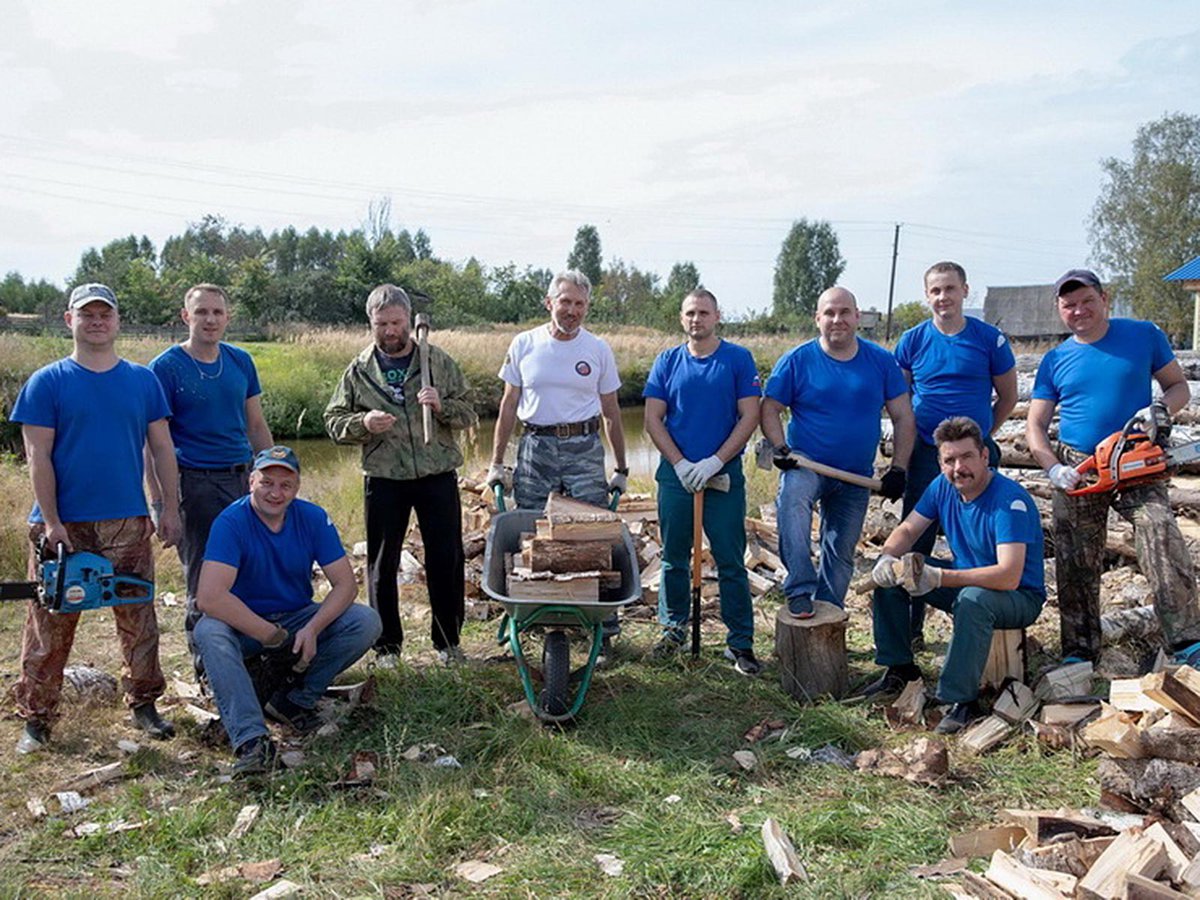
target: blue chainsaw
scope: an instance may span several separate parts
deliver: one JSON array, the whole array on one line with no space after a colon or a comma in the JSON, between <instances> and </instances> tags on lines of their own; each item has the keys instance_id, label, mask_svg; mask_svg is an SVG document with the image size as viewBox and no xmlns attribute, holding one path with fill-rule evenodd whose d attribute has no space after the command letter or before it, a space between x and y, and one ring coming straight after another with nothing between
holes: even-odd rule
<instances>
[{"instance_id":1,"label":"blue chainsaw","mask_svg":"<svg viewBox=\"0 0 1200 900\"><path fill-rule=\"evenodd\" d=\"M36 582L0 582L0 601L29 600L54 613L77 613L82 611L127 604L152 602L154 597L154 583L134 576L115 573L112 563L101 555L85 551L66 553L63 543L58 543L56 555L47 558L40 552Z\"/></svg>"}]
</instances>

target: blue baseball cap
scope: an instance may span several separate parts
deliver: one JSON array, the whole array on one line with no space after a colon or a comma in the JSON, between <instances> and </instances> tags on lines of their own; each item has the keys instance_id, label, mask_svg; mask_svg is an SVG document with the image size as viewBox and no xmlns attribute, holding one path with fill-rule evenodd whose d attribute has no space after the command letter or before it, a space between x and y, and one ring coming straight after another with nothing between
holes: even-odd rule
<instances>
[{"instance_id":1,"label":"blue baseball cap","mask_svg":"<svg viewBox=\"0 0 1200 900\"><path fill-rule=\"evenodd\" d=\"M300 475L300 464L295 452L290 448L281 444L259 451L254 458L253 471L258 471L269 467L278 466L286 468Z\"/></svg>"},{"instance_id":2,"label":"blue baseball cap","mask_svg":"<svg viewBox=\"0 0 1200 900\"><path fill-rule=\"evenodd\" d=\"M104 284L96 283L87 283L76 287L71 293L68 302L68 309L72 310L81 308L91 302L98 301L105 303L114 309L118 309L118 303L114 292Z\"/></svg>"}]
</instances>

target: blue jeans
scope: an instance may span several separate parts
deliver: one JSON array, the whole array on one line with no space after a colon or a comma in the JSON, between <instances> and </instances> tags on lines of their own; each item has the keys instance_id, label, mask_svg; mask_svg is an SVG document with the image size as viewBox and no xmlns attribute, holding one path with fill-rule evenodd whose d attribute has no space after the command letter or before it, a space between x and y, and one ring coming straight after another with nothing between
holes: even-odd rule
<instances>
[{"instance_id":1,"label":"blue jeans","mask_svg":"<svg viewBox=\"0 0 1200 900\"><path fill-rule=\"evenodd\" d=\"M844 606L844 599L853 571L854 550L862 529L869 498L869 490L801 468L782 472L776 503L781 559L788 573L783 587L787 599L803 596L832 603L840 608ZM813 566L811 542L813 508L820 503L820 572Z\"/></svg>"},{"instance_id":2,"label":"blue jeans","mask_svg":"<svg viewBox=\"0 0 1200 900\"><path fill-rule=\"evenodd\" d=\"M221 717L232 747L236 749L250 739L268 734L262 711L244 661L262 652L263 648L259 642L219 620L205 614L196 625L195 637ZM288 699L300 707L312 709L336 676L355 662L375 643L383 629L378 614L369 607L356 603L349 607L323 630L317 639L317 652L304 675L302 683L288 694ZM295 610L263 617L295 634L319 611L320 604L313 602Z\"/></svg>"},{"instance_id":3,"label":"blue jeans","mask_svg":"<svg viewBox=\"0 0 1200 900\"><path fill-rule=\"evenodd\" d=\"M733 649L750 649L753 643L753 611L744 559L746 541L744 520L746 510L745 481L740 456L720 470L730 478L730 491L724 492L710 489L704 492L703 525L718 569L721 617L727 629L727 645ZM663 543L658 611L659 624L683 640L690 617L690 578L689 555L692 549L694 496L682 486L672 466L662 459L657 471L659 521Z\"/></svg>"},{"instance_id":4,"label":"blue jeans","mask_svg":"<svg viewBox=\"0 0 1200 900\"><path fill-rule=\"evenodd\" d=\"M1035 622L1044 604L1044 595L1028 589L999 591L970 586L962 588L938 588L917 599L951 614L954 620L953 632L938 686L937 697L948 704L976 700L989 653L994 629L1021 629ZM875 589L872 610L877 663L883 667L912 664L910 595L902 587Z\"/></svg>"}]
</instances>

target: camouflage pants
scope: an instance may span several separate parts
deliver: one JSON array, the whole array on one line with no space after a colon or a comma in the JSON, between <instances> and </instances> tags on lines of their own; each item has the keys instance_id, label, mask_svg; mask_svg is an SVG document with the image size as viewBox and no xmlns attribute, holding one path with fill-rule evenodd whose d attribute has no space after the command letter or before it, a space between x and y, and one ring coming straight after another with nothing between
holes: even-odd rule
<instances>
[{"instance_id":1,"label":"camouflage pants","mask_svg":"<svg viewBox=\"0 0 1200 900\"><path fill-rule=\"evenodd\" d=\"M537 434L527 431L520 438L514 475L514 492L517 508L542 510L549 493L559 492L584 502L605 506L609 501L603 445L599 433L561 438L554 435Z\"/></svg>"},{"instance_id":2,"label":"camouflage pants","mask_svg":"<svg viewBox=\"0 0 1200 900\"><path fill-rule=\"evenodd\" d=\"M1099 596L1109 508L1134 526L1135 546L1139 568L1147 579L1169 650L1200 641L1200 610L1191 558L1168 502L1168 482L1161 481L1114 493L1070 496L1061 491L1053 491L1052 502L1058 599L1061 621L1061 647L1063 656L1074 656L1093 661L1099 658L1101 643ZM1086 455L1060 444L1057 455L1066 464L1077 465Z\"/></svg>"},{"instance_id":3,"label":"camouflage pants","mask_svg":"<svg viewBox=\"0 0 1200 900\"><path fill-rule=\"evenodd\" d=\"M22 636L21 674L13 690L18 713L23 718L49 723L56 719L64 669L74 640L80 613L55 614L30 601ZM112 607L124 661L122 685L126 705L135 706L156 700L165 691L165 681L159 664L157 620L153 603L137 603ZM153 581L154 563L150 540L152 530L149 519L143 516L92 522L67 523L66 527L75 550L101 554L111 561L115 571ZM44 531L44 525L31 526L30 577L36 577L36 541Z\"/></svg>"}]
</instances>

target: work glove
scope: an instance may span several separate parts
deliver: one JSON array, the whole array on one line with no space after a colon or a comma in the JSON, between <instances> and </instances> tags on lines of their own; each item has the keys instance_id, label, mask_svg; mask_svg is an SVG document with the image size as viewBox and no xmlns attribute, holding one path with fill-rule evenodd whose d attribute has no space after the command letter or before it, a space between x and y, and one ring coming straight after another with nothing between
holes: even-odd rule
<instances>
[{"instance_id":1,"label":"work glove","mask_svg":"<svg viewBox=\"0 0 1200 900\"><path fill-rule=\"evenodd\" d=\"M691 488L692 492L698 492L704 489L708 482L724 467L724 462L715 454L698 461L690 472Z\"/></svg>"},{"instance_id":2,"label":"work glove","mask_svg":"<svg viewBox=\"0 0 1200 900\"><path fill-rule=\"evenodd\" d=\"M905 567L905 578L903 586L913 598L921 596L941 587L943 570L938 567L925 564L923 560L914 559L912 565Z\"/></svg>"},{"instance_id":3,"label":"work glove","mask_svg":"<svg viewBox=\"0 0 1200 900\"><path fill-rule=\"evenodd\" d=\"M773 453L772 462L774 466L782 471L792 470L798 468L798 464L795 460L791 458L791 450L786 443L773 446Z\"/></svg>"},{"instance_id":4,"label":"work glove","mask_svg":"<svg viewBox=\"0 0 1200 900\"><path fill-rule=\"evenodd\" d=\"M1171 416L1164 402L1160 399L1136 413L1138 417L1145 423L1146 434L1152 442L1164 447L1168 446L1172 427Z\"/></svg>"},{"instance_id":5,"label":"work glove","mask_svg":"<svg viewBox=\"0 0 1200 900\"><path fill-rule=\"evenodd\" d=\"M627 492L627 475L616 471L614 471L608 483L608 488L609 492L617 492L622 494Z\"/></svg>"},{"instance_id":6,"label":"work glove","mask_svg":"<svg viewBox=\"0 0 1200 900\"><path fill-rule=\"evenodd\" d=\"M906 471L898 466L891 466L881 479L880 495L891 501L899 500L903 496L906 485Z\"/></svg>"},{"instance_id":7,"label":"work glove","mask_svg":"<svg viewBox=\"0 0 1200 900\"><path fill-rule=\"evenodd\" d=\"M1074 489L1080 480L1081 475L1075 468L1058 462L1048 472L1049 480L1054 487L1064 491Z\"/></svg>"},{"instance_id":8,"label":"work glove","mask_svg":"<svg viewBox=\"0 0 1200 900\"><path fill-rule=\"evenodd\" d=\"M884 588L894 587L900 584L901 573L897 571L899 567L900 559L888 553L883 553L878 559L872 571L872 579L877 586Z\"/></svg>"},{"instance_id":9,"label":"work glove","mask_svg":"<svg viewBox=\"0 0 1200 900\"><path fill-rule=\"evenodd\" d=\"M492 463L489 468L486 476L488 487L499 485L507 491L512 491L512 480L513 472L512 468L496 463Z\"/></svg>"},{"instance_id":10,"label":"work glove","mask_svg":"<svg viewBox=\"0 0 1200 900\"><path fill-rule=\"evenodd\" d=\"M674 464L673 468L682 486L690 493L696 493L695 489L691 485L691 474L694 469L696 464L684 458Z\"/></svg>"}]
</instances>

